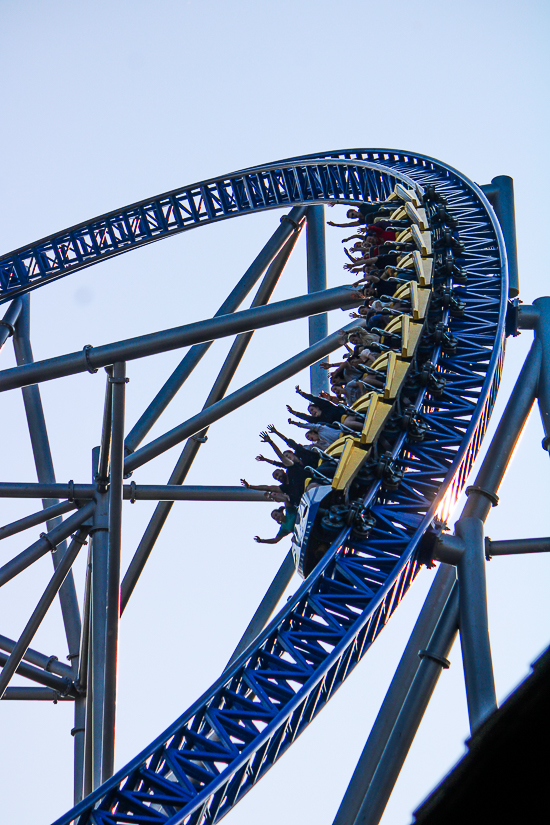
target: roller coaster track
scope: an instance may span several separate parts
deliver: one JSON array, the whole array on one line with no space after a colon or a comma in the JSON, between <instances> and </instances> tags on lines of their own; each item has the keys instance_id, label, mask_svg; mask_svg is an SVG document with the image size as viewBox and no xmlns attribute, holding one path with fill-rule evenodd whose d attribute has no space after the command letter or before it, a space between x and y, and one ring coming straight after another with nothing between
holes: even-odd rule
<instances>
[{"instance_id":1,"label":"roller coaster track","mask_svg":"<svg viewBox=\"0 0 550 825\"><path fill-rule=\"evenodd\" d=\"M459 346L453 354L434 344L430 359L446 385L437 399L421 388L414 402L428 426L424 441L414 441L404 431L392 452L406 466L403 482L392 492L373 482L364 503L377 520L369 539L358 541L345 529L312 573L261 635L179 719L120 771L54 824L107 825L158 823L214 823L223 817L258 781L321 710L381 632L420 568L422 540L438 513L444 517L460 493L480 447L498 389L504 350L507 270L504 240L491 207L480 188L454 169L428 157L396 151L359 149L294 158L242 171L172 191L95 218L0 258L0 294L2 302L97 262L194 227L248 213L287 206L329 203L353 204L387 198L397 181L408 187L433 185L448 201L447 209L458 221L458 238L465 248L458 261L469 278L464 286L453 286L467 306L463 318L447 314L444 319Z\"/></svg>"}]
</instances>

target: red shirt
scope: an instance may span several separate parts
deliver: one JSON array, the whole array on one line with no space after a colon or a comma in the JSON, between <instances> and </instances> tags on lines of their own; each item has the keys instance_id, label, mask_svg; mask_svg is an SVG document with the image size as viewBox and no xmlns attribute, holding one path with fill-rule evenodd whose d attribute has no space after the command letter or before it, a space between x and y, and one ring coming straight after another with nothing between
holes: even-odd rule
<instances>
[{"instance_id":1,"label":"red shirt","mask_svg":"<svg viewBox=\"0 0 550 825\"><path fill-rule=\"evenodd\" d=\"M395 241L397 234L394 230L386 230L375 224L367 227L367 235L376 235L379 241Z\"/></svg>"}]
</instances>

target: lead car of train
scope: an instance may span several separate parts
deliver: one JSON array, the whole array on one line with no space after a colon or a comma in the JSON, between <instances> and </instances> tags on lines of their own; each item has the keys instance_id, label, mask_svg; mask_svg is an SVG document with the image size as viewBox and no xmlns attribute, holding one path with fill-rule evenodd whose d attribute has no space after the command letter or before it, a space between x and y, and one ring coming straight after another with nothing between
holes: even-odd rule
<instances>
[{"instance_id":1,"label":"lead car of train","mask_svg":"<svg viewBox=\"0 0 550 825\"><path fill-rule=\"evenodd\" d=\"M402 230L396 238L397 249L402 250L393 273L400 283L393 296L389 311L390 321L383 329L378 329L382 351L367 372L376 376L382 387L370 389L351 406L355 413L364 420L362 432L347 432L327 448L301 498L292 539L292 550L296 569L302 577L306 578L342 531L349 527L357 539L367 538L376 520L365 507L366 497L374 484L382 484L386 490L396 489L403 477L403 468L396 456L404 431L409 438L421 440L426 426L417 410L426 390L435 397L441 392L445 382L431 359L438 350L453 351L457 345L447 326L448 315L463 315L464 305L453 290L453 283L464 283L465 276L457 261L463 249L454 232L456 221L446 210L445 200L432 187L408 189L398 183L389 199L395 201L395 209L386 217Z\"/></svg>"}]
</instances>

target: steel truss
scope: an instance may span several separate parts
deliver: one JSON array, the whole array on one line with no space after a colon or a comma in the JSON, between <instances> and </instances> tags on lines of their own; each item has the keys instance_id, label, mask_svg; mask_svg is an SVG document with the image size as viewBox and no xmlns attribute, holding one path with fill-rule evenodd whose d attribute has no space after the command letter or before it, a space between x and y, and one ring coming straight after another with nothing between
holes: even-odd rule
<instances>
[{"instance_id":1,"label":"steel truss","mask_svg":"<svg viewBox=\"0 0 550 825\"><path fill-rule=\"evenodd\" d=\"M40 654L28 648L41 614L35 612L19 642L0 639L0 647L8 651L0 679L3 691L13 671L30 676L75 703L76 798L87 796L55 824L176 822L215 823L258 781L328 701L384 627L422 565L428 531L436 514L444 515L460 495L480 446L497 392L503 358L508 290L505 244L499 225L484 192L457 171L424 155L363 149L328 153L271 164L185 187L113 212L58 233L0 259L0 300L11 300L0 333L12 331L22 353L29 290L110 257L197 226L256 211L292 206L291 210L213 319L33 364L29 344L17 367L0 373L0 389L23 388L39 476L38 485L0 484L0 496L44 497L48 512L34 514L3 528L6 536L46 519L48 533L0 569L1 584L56 547L58 565L39 610L60 587L73 667L46 673ZM447 210L458 222L458 238L464 248L454 260L468 276L466 285L453 285L466 307L462 318L445 311L444 323L458 343L455 353L432 344L431 360L444 388L437 399L423 386L413 404L429 429L420 443L403 431L392 453L406 467L403 481L394 492L374 481L363 504L377 519L369 540L357 541L347 528L281 612L265 626L292 571L287 558L229 665L207 693L128 765L113 776L115 684L113 677L119 613L130 597L174 500L199 497L211 500L251 500L243 490L181 486L210 425L240 405L310 365L316 382L315 363L339 346L338 335L327 336L323 325L310 324L309 348L230 396L225 392L255 328L358 304L359 298L347 288L325 289L319 211L325 203L354 204L387 198L398 181L408 188L433 186L448 201ZM49 451L37 383L80 372L95 371L104 365L108 370L102 441L95 457L95 484L58 485L41 456ZM138 446L215 338L238 334L202 412L142 447ZM123 442L125 360L191 345L176 371ZM265 306L303 225L308 224L309 295ZM123 499L160 501L129 568L120 584L120 512ZM429 649L419 678L433 682L433 661L446 657L450 628L456 633L456 607L448 579L434 600L446 611L444 625L430 622ZM123 484L123 475L184 440L184 449L166 486ZM91 537L82 629L75 612L69 565L87 536ZM235 311L263 274L264 278L250 310ZM68 548L60 544L77 530ZM479 695L477 689L468 687L469 698Z\"/></svg>"}]
</instances>

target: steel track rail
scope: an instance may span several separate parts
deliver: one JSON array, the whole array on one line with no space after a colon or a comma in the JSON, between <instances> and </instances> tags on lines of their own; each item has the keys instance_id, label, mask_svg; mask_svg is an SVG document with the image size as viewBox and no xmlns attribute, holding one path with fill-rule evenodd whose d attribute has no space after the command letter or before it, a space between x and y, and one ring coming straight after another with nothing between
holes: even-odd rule
<instances>
[{"instance_id":1,"label":"steel track rail","mask_svg":"<svg viewBox=\"0 0 550 825\"><path fill-rule=\"evenodd\" d=\"M261 167L190 185L119 209L61 231L0 257L0 303L103 260L202 225L245 214L296 204L309 204L334 201L352 203L370 198L379 199L390 193L394 179L409 186L415 185L407 175L396 169L390 177L382 165L369 161L334 160L329 163L297 159L268 167Z\"/></svg>"},{"instance_id":2,"label":"steel track rail","mask_svg":"<svg viewBox=\"0 0 550 825\"><path fill-rule=\"evenodd\" d=\"M340 203L386 197L395 179L405 175L423 186L432 183L448 200L448 210L459 219L459 236L466 249L461 262L469 277L460 297L467 302L464 318L448 318L449 329L459 342L456 354L444 354L435 347L431 356L447 385L438 400L420 391L415 404L430 427L425 440L414 443L403 433L394 452L408 466L399 490L389 493L375 483L365 503L376 516L376 525L368 541L353 541L345 531L287 605L252 646L181 717L124 768L55 824L118 823L213 823L220 819L265 773L323 707L382 630L419 569L417 548L434 515L457 499L480 446L498 388L503 354L507 282L504 242L492 210L478 187L446 165L422 156L384 150L355 150L328 154L349 167L336 189ZM219 179L249 181L248 174L255 174L258 180L288 180L269 169L304 169L304 162L317 161L306 169L328 169L323 155L270 165ZM318 172L319 178L308 174L299 194L303 202L331 202L336 196L322 190L321 180L334 181ZM206 190L202 193L205 222L230 217L221 205L218 218L208 213ZM249 212L256 195L243 183L240 191ZM386 169L361 172L358 163L382 164ZM360 178L365 184L361 192L354 187Z\"/></svg>"}]
</instances>

